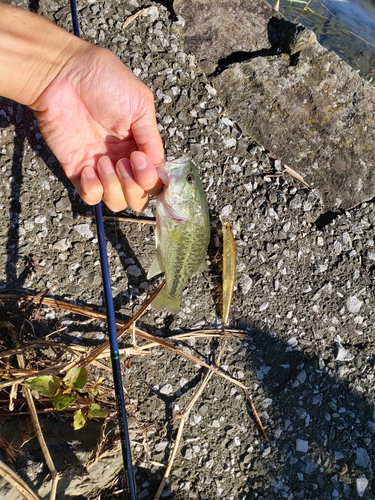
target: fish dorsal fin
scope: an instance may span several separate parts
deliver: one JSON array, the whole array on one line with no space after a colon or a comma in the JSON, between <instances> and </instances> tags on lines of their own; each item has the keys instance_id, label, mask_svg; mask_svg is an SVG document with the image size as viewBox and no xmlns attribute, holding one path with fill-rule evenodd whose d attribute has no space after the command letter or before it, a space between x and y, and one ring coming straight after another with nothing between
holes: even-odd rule
<instances>
[{"instance_id":1,"label":"fish dorsal fin","mask_svg":"<svg viewBox=\"0 0 375 500\"><path fill-rule=\"evenodd\" d=\"M156 255L150 267L147 275L147 279L149 279L163 272L160 267L160 265L157 257Z\"/></svg>"}]
</instances>

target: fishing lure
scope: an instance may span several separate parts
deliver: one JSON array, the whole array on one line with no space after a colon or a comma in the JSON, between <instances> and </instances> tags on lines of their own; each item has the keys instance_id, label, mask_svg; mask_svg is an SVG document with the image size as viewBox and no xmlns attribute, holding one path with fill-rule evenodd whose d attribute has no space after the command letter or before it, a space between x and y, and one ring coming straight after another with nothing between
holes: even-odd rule
<instances>
[{"instance_id":1,"label":"fishing lure","mask_svg":"<svg viewBox=\"0 0 375 500\"><path fill-rule=\"evenodd\" d=\"M236 248L234 236L231 227L231 223L225 223L220 219L222 223L223 246L222 263L222 318L223 324L227 324L232 300L234 287L236 276Z\"/></svg>"}]
</instances>

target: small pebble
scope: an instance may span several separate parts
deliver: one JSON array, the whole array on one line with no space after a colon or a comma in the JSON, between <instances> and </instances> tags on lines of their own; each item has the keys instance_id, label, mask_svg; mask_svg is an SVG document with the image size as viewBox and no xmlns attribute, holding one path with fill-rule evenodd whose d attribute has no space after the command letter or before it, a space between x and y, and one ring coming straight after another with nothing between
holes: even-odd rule
<instances>
[{"instance_id":1,"label":"small pebble","mask_svg":"<svg viewBox=\"0 0 375 500\"><path fill-rule=\"evenodd\" d=\"M338 342L336 343L337 353L335 359L338 361L349 361L353 359L355 357L354 356L350 351L346 349Z\"/></svg>"},{"instance_id":2,"label":"small pebble","mask_svg":"<svg viewBox=\"0 0 375 500\"><path fill-rule=\"evenodd\" d=\"M314 462L308 462L306 465L305 469L305 473L307 474L311 474L317 467L317 464Z\"/></svg>"},{"instance_id":3,"label":"small pebble","mask_svg":"<svg viewBox=\"0 0 375 500\"><path fill-rule=\"evenodd\" d=\"M346 302L347 309L352 313L358 313L361 308L363 304L364 303L355 296L352 296L348 298Z\"/></svg>"},{"instance_id":4,"label":"small pebble","mask_svg":"<svg viewBox=\"0 0 375 500\"><path fill-rule=\"evenodd\" d=\"M61 251L63 252L67 250L71 246L70 241L66 238L64 238L54 244L53 247L55 249L61 252Z\"/></svg>"},{"instance_id":5,"label":"small pebble","mask_svg":"<svg viewBox=\"0 0 375 500\"><path fill-rule=\"evenodd\" d=\"M86 223L87 224L79 224L74 227L75 230L82 236L87 239L91 239L93 236L93 232L90 227L90 224Z\"/></svg>"},{"instance_id":6,"label":"small pebble","mask_svg":"<svg viewBox=\"0 0 375 500\"><path fill-rule=\"evenodd\" d=\"M168 446L169 442L167 441L161 441L155 445L155 450L158 452L162 451Z\"/></svg>"},{"instance_id":7,"label":"small pebble","mask_svg":"<svg viewBox=\"0 0 375 500\"><path fill-rule=\"evenodd\" d=\"M263 408L267 408L272 404L273 400L271 398L267 398L263 400L262 403Z\"/></svg>"},{"instance_id":8,"label":"small pebble","mask_svg":"<svg viewBox=\"0 0 375 500\"><path fill-rule=\"evenodd\" d=\"M61 199L57 201L55 205L56 209L60 212L66 210L67 210L71 207L71 203L69 199L70 198L62 197Z\"/></svg>"},{"instance_id":9,"label":"small pebble","mask_svg":"<svg viewBox=\"0 0 375 500\"><path fill-rule=\"evenodd\" d=\"M172 393L173 391L173 386L170 384L165 384L162 388L161 386L160 392L161 394L168 395Z\"/></svg>"},{"instance_id":10,"label":"small pebble","mask_svg":"<svg viewBox=\"0 0 375 500\"><path fill-rule=\"evenodd\" d=\"M50 185L48 181L46 180L41 180L43 181L39 181L38 184L43 190L50 190Z\"/></svg>"},{"instance_id":11,"label":"small pebble","mask_svg":"<svg viewBox=\"0 0 375 500\"><path fill-rule=\"evenodd\" d=\"M221 211L221 215L224 217L228 216L232 211L232 205L227 205L223 207Z\"/></svg>"},{"instance_id":12,"label":"small pebble","mask_svg":"<svg viewBox=\"0 0 375 500\"><path fill-rule=\"evenodd\" d=\"M369 464L370 462L370 458L366 449L361 447L360 447L356 449L356 457L355 464L360 467L366 468Z\"/></svg>"},{"instance_id":13,"label":"small pebble","mask_svg":"<svg viewBox=\"0 0 375 500\"><path fill-rule=\"evenodd\" d=\"M131 265L126 269L126 273L132 276L139 277L142 273L141 269L137 266L135 265Z\"/></svg>"},{"instance_id":14,"label":"small pebble","mask_svg":"<svg viewBox=\"0 0 375 500\"><path fill-rule=\"evenodd\" d=\"M357 493L359 497L363 497L364 494L369 482L367 478L365 477L360 477L356 479L356 485Z\"/></svg>"},{"instance_id":15,"label":"small pebble","mask_svg":"<svg viewBox=\"0 0 375 500\"><path fill-rule=\"evenodd\" d=\"M245 295L249 292L251 288L253 283L252 279L248 276L243 276L240 281L239 284L241 288L242 293Z\"/></svg>"},{"instance_id":16,"label":"small pebble","mask_svg":"<svg viewBox=\"0 0 375 500\"><path fill-rule=\"evenodd\" d=\"M342 250L342 246L341 242L337 241L335 241L333 247L333 249L334 253L339 254L340 254Z\"/></svg>"},{"instance_id":17,"label":"small pebble","mask_svg":"<svg viewBox=\"0 0 375 500\"><path fill-rule=\"evenodd\" d=\"M308 451L308 447L309 445L308 441L301 439L296 439L296 451L302 452L306 452Z\"/></svg>"},{"instance_id":18,"label":"small pebble","mask_svg":"<svg viewBox=\"0 0 375 500\"><path fill-rule=\"evenodd\" d=\"M299 384L303 384L305 382L307 375L306 376L306 371L304 370L302 371L298 374L296 378L297 378L297 380L301 383Z\"/></svg>"},{"instance_id":19,"label":"small pebble","mask_svg":"<svg viewBox=\"0 0 375 500\"><path fill-rule=\"evenodd\" d=\"M38 224L44 224L42 223L46 222L46 216L43 215L39 215L35 217L34 222Z\"/></svg>"},{"instance_id":20,"label":"small pebble","mask_svg":"<svg viewBox=\"0 0 375 500\"><path fill-rule=\"evenodd\" d=\"M224 148L228 149L233 147L236 146L236 142L237 142L235 138L231 138L226 137L228 138L224 138L223 143Z\"/></svg>"}]
</instances>

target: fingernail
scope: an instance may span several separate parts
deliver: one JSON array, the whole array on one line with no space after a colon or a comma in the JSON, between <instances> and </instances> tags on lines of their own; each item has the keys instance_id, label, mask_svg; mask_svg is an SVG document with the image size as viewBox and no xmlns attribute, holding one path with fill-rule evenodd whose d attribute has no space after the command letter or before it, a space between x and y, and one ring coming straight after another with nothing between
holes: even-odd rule
<instances>
[{"instance_id":1,"label":"fingernail","mask_svg":"<svg viewBox=\"0 0 375 500\"><path fill-rule=\"evenodd\" d=\"M116 169L117 173L120 178L125 178L132 177L132 173L130 163L128 159L122 159L118 161L116 165Z\"/></svg>"},{"instance_id":2,"label":"fingernail","mask_svg":"<svg viewBox=\"0 0 375 500\"><path fill-rule=\"evenodd\" d=\"M88 166L83 169L82 174L83 175L87 178L85 179L93 179L97 177L97 175L93 167L89 166Z\"/></svg>"},{"instance_id":3,"label":"fingernail","mask_svg":"<svg viewBox=\"0 0 375 500\"><path fill-rule=\"evenodd\" d=\"M112 162L109 157L105 156L102 156L98 161L98 165L100 169L103 173L108 175L114 173L114 170Z\"/></svg>"},{"instance_id":4,"label":"fingernail","mask_svg":"<svg viewBox=\"0 0 375 500\"><path fill-rule=\"evenodd\" d=\"M131 156L131 162L133 169L139 171L144 170L147 166L147 160L142 152L133 152Z\"/></svg>"}]
</instances>

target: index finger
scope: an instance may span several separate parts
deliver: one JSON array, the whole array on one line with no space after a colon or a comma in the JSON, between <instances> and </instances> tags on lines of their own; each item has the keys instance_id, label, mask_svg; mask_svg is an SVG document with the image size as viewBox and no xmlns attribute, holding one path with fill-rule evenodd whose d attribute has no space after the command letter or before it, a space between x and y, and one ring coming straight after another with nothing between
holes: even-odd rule
<instances>
[{"instance_id":1,"label":"index finger","mask_svg":"<svg viewBox=\"0 0 375 500\"><path fill-rule=\"evenodd\" d=\"M157 171L154 164L148 156L144 153L140 151L134 151L130 156L130 161L134 177L136 182L140 186L152 196L159 194L162 190L162 182L158 175Z\"/></svg>"},{"instance_id":2,"label":"index finger","mask_svg":"<svg viewBox=\"0 0 375 500\"><path fill-rule=\"evenodd\" d=\"M131 128L132 134L139 151L145 153L154 165L156 164L163 163L165 160L164 150L162 140L158 129L155 112L152 93L150 91L144 105L144 110L141 116L132 123Z\"/></svg>"}]
</instances>

